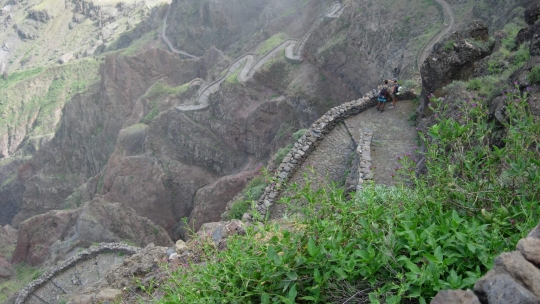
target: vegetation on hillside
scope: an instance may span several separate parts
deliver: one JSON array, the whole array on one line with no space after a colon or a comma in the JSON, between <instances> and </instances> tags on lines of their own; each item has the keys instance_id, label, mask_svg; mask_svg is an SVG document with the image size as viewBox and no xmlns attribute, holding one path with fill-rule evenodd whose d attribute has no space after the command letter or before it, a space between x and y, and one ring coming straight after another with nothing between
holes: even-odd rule
<instances>
[{"instance_id":1,"label":"vegetation on hillside","mask_svg":"<svg viewBox=\"0 0 540 304\"><path fill-rule=\"evenodd\" d=\"M441 289L470 288L479 277L492 267L494 257L501 252L512 250L519 239L538 223L540 191L540 124L527 110L527 92L514 91L506 92L508 121L504 124L507 134L499 145L493 145L499 127L488 122L487 105L483 98L459 101L462 114L459 118L446 118L448 109L441 98L431 100L438 122L421 135L428 142L425 161L426 173L419 176L415 175L416 160L409 154L401 158L402 167L396 169L396 177L402 181L397 187L369 186L347 201L342 190L333 186L312 190L309 183L302 189L292 188L294 196L284 198L283 203L288 204L294 217L280 223L267 223L262 227L248 229L247 237L230 237L225 251L218 251L208 242L204 243L208 261L206 265L187 265L172 274L166 295L159 303L251 303L342 302L351 297L374 303L399 303L407 298L424 304Z\"/></svg>"},{"instance_id":2,"label":"vegetation on hillside","mask_svg":"<svg viewBox=\"0 0 540 304\"><path fill-rule=\"evenodd\" d=\"M59 119L55 112L61 110L66 102L70 101L73 96L84 91L98 79L98 62L93 59L86 59L72 64L43 68L38 68L10 73L5 79L0 79L0 90L4 93L0 97L0 131L7 132L8 126L12 128L22 125L31 124L32 126L29 132L33 135L41 135L53 132Z\"/></svg>"}]
</instances>

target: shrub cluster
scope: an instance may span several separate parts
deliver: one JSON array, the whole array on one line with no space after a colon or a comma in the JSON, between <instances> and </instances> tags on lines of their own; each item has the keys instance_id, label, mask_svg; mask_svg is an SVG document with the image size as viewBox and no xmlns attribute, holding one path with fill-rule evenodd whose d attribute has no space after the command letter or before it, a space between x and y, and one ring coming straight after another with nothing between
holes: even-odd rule
<instances>
[{"instance_id":1,"label":"shrub cluster","mask_svg":"<svg viewBox=\"0 0 540 304\"><path fill-rule=\"evenodd\" d=\"M538 221L540 186L540 125L527 110L526 96L516 90L506 93L506 136L494 146L493 135L497 130L497 125L488 122L487 106L481 98L462 101L462 115L455 119L445 117L446 108L442 99L432 99L438 122L421 135L428 144L425 156L426 175L417 176L414 171L416 160L410 155L403 156L396 175L403 182L394 187L368 185L349 200L345 199L343 190L332 186L312 190L309 180L301 190L292 184L290 193L296 193L283 199L282 203L288 204L296 216L289 220L248 229L247 237L229 237L226 250L218 251L208 242L207 249L213 252L205 265L189 265L174 272L161 303L295 303L299 302L342 303L347 299L375 303L399 303L405 301L425 303L440 290L468 288L492 266L494 257L501 252L513 249L518 239L524 236Z\"/></svg>"}]
</instances>

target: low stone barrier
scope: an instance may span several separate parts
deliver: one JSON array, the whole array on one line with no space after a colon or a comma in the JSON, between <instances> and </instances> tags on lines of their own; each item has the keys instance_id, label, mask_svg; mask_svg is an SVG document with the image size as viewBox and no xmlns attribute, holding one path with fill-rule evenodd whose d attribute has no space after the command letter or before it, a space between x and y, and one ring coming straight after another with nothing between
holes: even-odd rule
<instances>
[{"instance_id":1,"label":"low stone barrier","mask_svg":"<svg viewBox=\"0 0 540 304\"><path fill-rule=\"evenodd\" d=\"M312 152L330 131L341 122L350 117L358 114L376 105L377 103L377 92L379 91L374 89L363 97L337 106L329 110L313 124L303 136L294 144L292 149L284 158L273 177L274 182L266 187L265 191L256 204L255 210L264 218L271 205L278 199L285 182L287 182ZM374 178L370 170L371 165L370 146L372 136L372 132L366 131L362 138L360 154L361 158L364 162L364 167L359 165L360 172L356 181L361 185L366 180ZM405 91L398 96L398 100L404 100L417 98L413 91ZM243 215L242 220L247 221L254 220L249 212ZM369 159L369 165L366 163Z\"/></svg>"},{"instance_id":2,"label":"low stone barrier","mask_svg":"<svg viewBox=\"0 0 540 304\"><path fill-rule=\"evenodd\" d=\"M140 248L118 243L102 243L97 246L93 246L77 254L77 255L66 260L60 264L48 270L37 279L30 283L20 291L15 303L16 304L24 304L31 295L42 286L47 283L56 276L82 262L93 258L101 254L110 253L122 253L128 255L132 255L138 252Z\"/></svg>"},{"instance_id":3,"label":"low stone barrier","mask_svg":"<svg viewBox=\"0 0 540 304\"><path fill-rule=\"evenodd\" d=\"M373 132L369 130L362 130L361 133L361 142L359 142L356 151L358 158L359 164L357 170L356 190L358 191L362 190L362 186L366 180L373 180L373 174L371 166L371 143L373 135Z\"/></svg>"},{"instance_id":4,"label":"low stone barrier","mask_svg":"<svg viewBox=\"0 0 540 304\"><path fill-rule=\"evenodd\" d=\"M274 178L275 181L266 187L265 191L257 203L255 208L264 218L268 210L278 197L284 185L302 164L311 153L331 130L350 116L356 115L376 105L377 99L373 94L369 93L369 95L353 101L336 106L328 111L314 123L308 130L293 146L290 152L286 155L276 171ZM249 221L253 219L249 213L245 213L243 217L243 221Z\"/></svg>"}]
</instances>

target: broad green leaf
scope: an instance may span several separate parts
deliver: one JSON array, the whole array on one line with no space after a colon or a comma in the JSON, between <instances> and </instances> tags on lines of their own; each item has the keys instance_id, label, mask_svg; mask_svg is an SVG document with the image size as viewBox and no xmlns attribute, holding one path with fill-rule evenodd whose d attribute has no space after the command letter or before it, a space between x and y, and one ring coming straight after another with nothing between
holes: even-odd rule
<instances>
[{"instance_id":1,"label":"broad green leaf","mask_svg":"<svg viewBox=\"0 0 540 304\"><path fill-rule=\"evenodd\" d=\"M317 249L315 243L311 237L310 237L308 241L308 253L309 253L311 257L315 257L317 254Z\"/></svg>"},{"instance_id":2,"label":"broad green leaf","mask_svg":"<svg viewBox=\"0 0 540 304\"><path fill-rule=\"evenodd\" d=\"M475 245L471 243L467 243L467 246L469 250L473 253L475 253L476 249Z\"/></svg>"},{"instance_id":3,"label":"broad green leaf","mask_svg":"<svg viewBox=\"0 0 540 304\"><path fill-rule=\"evenodd\" d=\"M292 303L295 303L295 300L297 295L296 284L293 284L288 293L288 297L287 295L288 300Z\"/></svg>"},{"instance_id":4,"label":"broad green leaf","mask_svg":"<svg viewBox=\"0 0 540 304\"><path fill-rule=\"evenodd\" d=\"M268 304L270 303L270 299L269 294L265 293L264 292L261 296L261 304Z\"/></svg>"},{"instance_id":5,"label":"broad green leaf","mask_svg":"<svg viewBox=\"0 0 540 304\"><path fill-rule=\"evenodd\" d=\"M291 280L297 280L297 276L298 277L296 272L292 271L291 271L287 273L287 277Z\"/></svg>"}]
</instances>

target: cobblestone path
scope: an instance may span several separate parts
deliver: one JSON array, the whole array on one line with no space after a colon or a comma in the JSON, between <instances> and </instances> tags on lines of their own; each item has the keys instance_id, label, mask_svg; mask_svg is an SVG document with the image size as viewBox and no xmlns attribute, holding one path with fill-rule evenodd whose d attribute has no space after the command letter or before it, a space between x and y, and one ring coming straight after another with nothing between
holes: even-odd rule
<instances>
[{"instance_id":1,"label":"cobblestone path","mask_svg":"<svg viewBox=\"0 0 540 304\"><path fill-rule=\"evenodd\" d=\"M382 114L373 108L357 115L349 118L345 122L355 140L359 140L359 132L354 130L368 129L373 131L373 136L371 149L372 165L375 184L394 185L395 183L391 176L395 171L395 167L400 166L396 158L410 152L412 155L417 145L417 135L414 127L409 125L408 118L415 110L415 104L411 101L398 101L395 108L389 110L387 104L386 109Z\"/></svg>"},{"instance_id":2,"label":"cobblestone path","mask_svg":"<svg viewBox=\"0 0 540 304\"><path fill-rule=\"evenodd\" d=\"M293 175L288 184L297 183L300 187L305 185L304 175L312 182L312 188L320 187L323 183L334 182L342 186L351 167L351 164L356 146L359 141L362 131L373 131L371 150L372 165L374 174L373 181L378 184L391 185L395 183L391 175L395 172L395 167L400 166L396 158L415 151L416 143L416 129L408 124L408 118L415 109L413 101L399 101L394 109L389 110L387 105L385 112L381 113L374 108L370 109L350 118L327 134L324 139ZM287 207L280 203L275 203L270 208L270 219L280 219L286 212ZM288 195L286 191L281 195Z\"/></svg>"}]
</instances>

